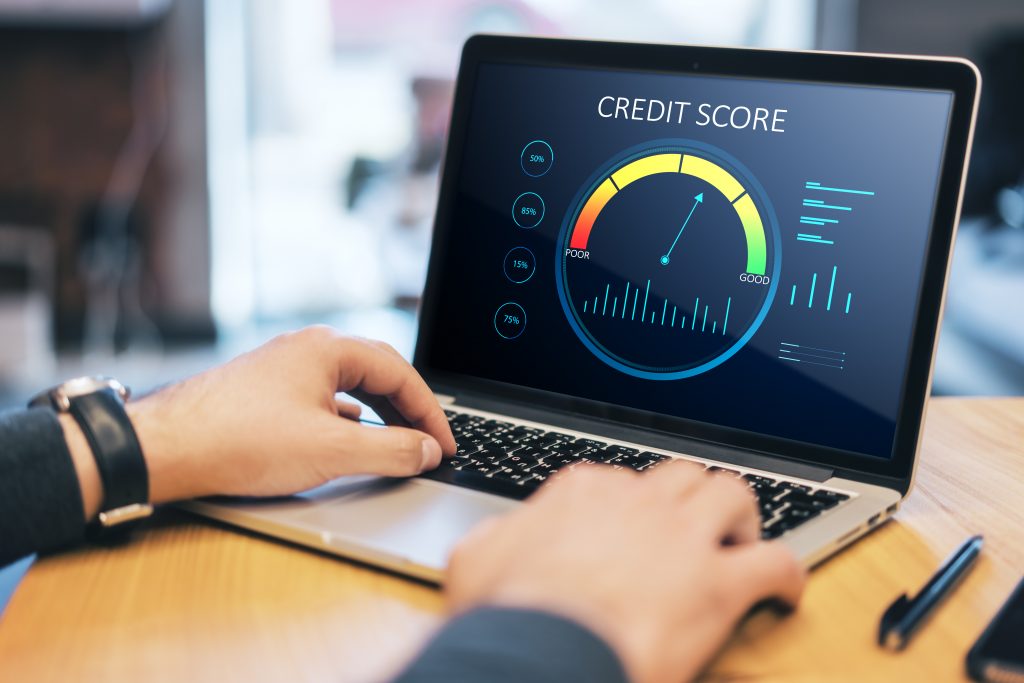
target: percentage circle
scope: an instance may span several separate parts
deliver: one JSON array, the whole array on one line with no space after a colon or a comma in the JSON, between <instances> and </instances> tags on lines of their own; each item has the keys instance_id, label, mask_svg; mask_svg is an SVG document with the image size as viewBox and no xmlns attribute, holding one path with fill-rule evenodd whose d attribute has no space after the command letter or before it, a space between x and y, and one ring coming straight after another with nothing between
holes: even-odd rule
<instances>
[{"instance_id":1,"label":"percentage circle","mask_svg":"<svg viewBox=\"0 0 1024 683\"><path fill-rule=\"evenodd\" d=\"M511 282L518 284L524 283L531 279L535 271L536 263L535 257L531 250L525 247L520 246L512 249L505 255L503 268L506 276Z\"/></svg>"},{"instance_id":2,"label":"percentage circle","mask_svg":"<svg viewBox=\"0 0 1024 683\"><path fill-rule=\"evenodd\" d=\"M549 172L553 164L554 158L553 150L547 142L542 140L535 140L528 143L523 149L521 153L521 167L525 174L531 177L539 177L544 175Z\"/></svg>"},{"instance_id":3,"label":"percentage circle","mask_svg":"<svg viewBox=\"0 0 1024 683\"><path fill-rule=\"evenodd\" d=\"M494 318L494 327L498 335L505 339L510 340L515 339L521 335L525 329L526 323L526 316L525 311L518 303L512 302L506 302L499 307L496 312Z\"/></svg>"},{"instance_id":4,"label":"percentage circle","mask_svg":"<svg viewBox=\"0 0 1024 683\"><path fill-rule=\"evenodd\" d=\"M531 229L536 227L543 220L545 213L545 205L543 199L537 194L533 192L524 192L515 199L512 209L512 216L515 223L520 227L526 229Z\"/></svg>"}]
</instances>

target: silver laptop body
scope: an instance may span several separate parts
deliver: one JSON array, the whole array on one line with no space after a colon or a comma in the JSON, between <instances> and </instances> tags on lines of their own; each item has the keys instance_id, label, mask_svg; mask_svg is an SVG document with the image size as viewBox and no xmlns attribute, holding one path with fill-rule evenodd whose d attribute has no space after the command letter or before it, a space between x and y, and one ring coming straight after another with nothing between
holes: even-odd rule
<instances>
[{"instance_id":1,"label":"silver laptop body","mask_svg":"<svg viewBox=\"0 0 1024 683\"><path fill-rule=\"evenodd\" d=\"M977 102L977 69L964 60L640 45L484 36L475 36L466 45L459 77L415 362L454 423L526 434L531 440L552 432L569 444L584 439L654 458L687 459L755 483L764 479L796 485L794 497L829 501L813 517L776 536L808 566L813 566L891 518L913 483L951 247L956 228ZM696 424L683 415L678 422L656 415L642 419L608 401L589 401L589 396L561 397L542 388L520 387L438 367L439 308L445 295L443 278L452 272L445 232L456 219L461 158L473 149L467 130L473 125L475 85L481 65L506 63L536 68L629 70L701 78L707 74L735 78L948 92L951 101L945 135L933 151L940 164L924 230L930 234L922 260L921 291L908 293L916 310L905 360L898 363L904 374L890 458L848 457L831 447L768 440L768 446L749 447L763 435ZM186 510L267 536L428 581L440 581L451 548L480 520L515 509L522 497L486 487L494 472L478 474L468 486L460 484L460 472L447 465L445 473L407 479L352 476L295 496L267 500L207 499L182 503ZM853 207L858 197L840 194L847 191L808 181L801 211L822 221L784 226L788 249L828 249L829 212L816 207ZM651 124L653 105L633 98L623 105L612 92L612 100L595 100L595 116L615 125ZM528 176L558 164L573 150L549 147L523 148L522 171ZM815 289L806 303L806 291L784 281L775 295L774 309L814 307ZM777 360L806 361L809 373L841 369L809 367L839 363L833 352L802 349L795 359L781 346ZM768 135L773 124L782 132L800 125L797 103L785 113L771 113L752 133ZM611 311L611 298L585 300L577 318ZM663 305L639 320L645 324L667 326L668 297ZM853 293L836 295L828 291L828 313L845 306L849 315ZM513 206L528 223L537 217L537 207L517 198ZM630 290L613 311L625 321ZM724 128L742 123L747 113L719 121ZM767 505L786 510L786 495ZM550 199L544 210L557 216L556 202ZM613 466L628 466L627 460L603 460ZM614 185L622 193L623 165ZM686 150L677 153L680 165L686 165ZM694 320L701 309L695 305L690 313ZM819 297L824 297L825 268Z\"/></svg>"}]
</instances>

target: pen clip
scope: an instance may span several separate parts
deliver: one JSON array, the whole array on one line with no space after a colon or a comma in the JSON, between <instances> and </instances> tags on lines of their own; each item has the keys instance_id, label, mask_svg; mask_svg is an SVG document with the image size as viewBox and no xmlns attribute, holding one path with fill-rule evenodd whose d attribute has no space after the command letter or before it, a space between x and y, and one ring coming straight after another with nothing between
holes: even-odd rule
<instances>
[{"instance_id":1,"label":"pen clip","mask_svg":"<svg viewBox=\"0 0 1024 683\"><path fill-rule=\"evenodd\" d=\"M878 636L878 642L880 646L898 649L903 641L902 635L894 631L906 615L911 605L911 601L907 593L903 593L888 607L881 618Z\"/></svg>"}]
</instances>

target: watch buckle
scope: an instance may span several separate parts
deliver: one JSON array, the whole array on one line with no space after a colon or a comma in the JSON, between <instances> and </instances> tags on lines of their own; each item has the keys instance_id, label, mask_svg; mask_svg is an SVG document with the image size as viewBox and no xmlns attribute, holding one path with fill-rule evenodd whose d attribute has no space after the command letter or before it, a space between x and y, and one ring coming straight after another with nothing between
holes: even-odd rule
<instances>
[{"instance_id":1,"label":"watch buckle","mask_svg":"<svg viewBox=\"0 0 1024 683\"><path fill-rule=\"evenodd\" d=\"M145 518L151 515L153 511L153 506L145 503L134 503L98 513L98 523L105 528L110 528L125 523Z\"/></svg>"}]
</instances>

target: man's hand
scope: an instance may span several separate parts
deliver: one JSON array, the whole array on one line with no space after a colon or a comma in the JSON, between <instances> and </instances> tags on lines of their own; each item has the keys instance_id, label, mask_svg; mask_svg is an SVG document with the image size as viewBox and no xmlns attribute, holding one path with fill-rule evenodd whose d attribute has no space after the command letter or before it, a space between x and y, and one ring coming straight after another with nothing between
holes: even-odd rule
<instances>
[{"instance_id":1,"label":"man's hand","mask_svg":"<svg viewBox=\"0 0 1024 683\"><path fill-rule=\"evenodd\" d=\"M229 363L128 404L128 411L139 437L148 465L153 503L214 494L266 496L288 494L307 489L343 475L363 473L404 476L437 467L443 453L454 454L455 442L443 412L424 381L395 350L383 343L341 335L327 327L313 327L279 337ZM412 427L370 427L358 422L359 406L336 400L336 392L350 392L386 399Z\"/></svg>"},{"instance_id":2,"label":"man's hand","mask_svg":"<svg viewBox=\"0 0 1024 683\"><path fill-rule=\"evenodd\" d=\"M759 516L747 488L730 477L708 475L695 465L668 463L645 475L602 467L581 467L540 490L528 503L507 516L485 522L460 544L451 557L445 588L451 608L458 612L482 605L534 608L560 614L590 628L616 650L634 683L672 683L693 678L726 639L739 620L756 602L773 597L795 606L801 594L805 577L801 567L784 545L759 541Z\"/></svg>"}]
</instances>

